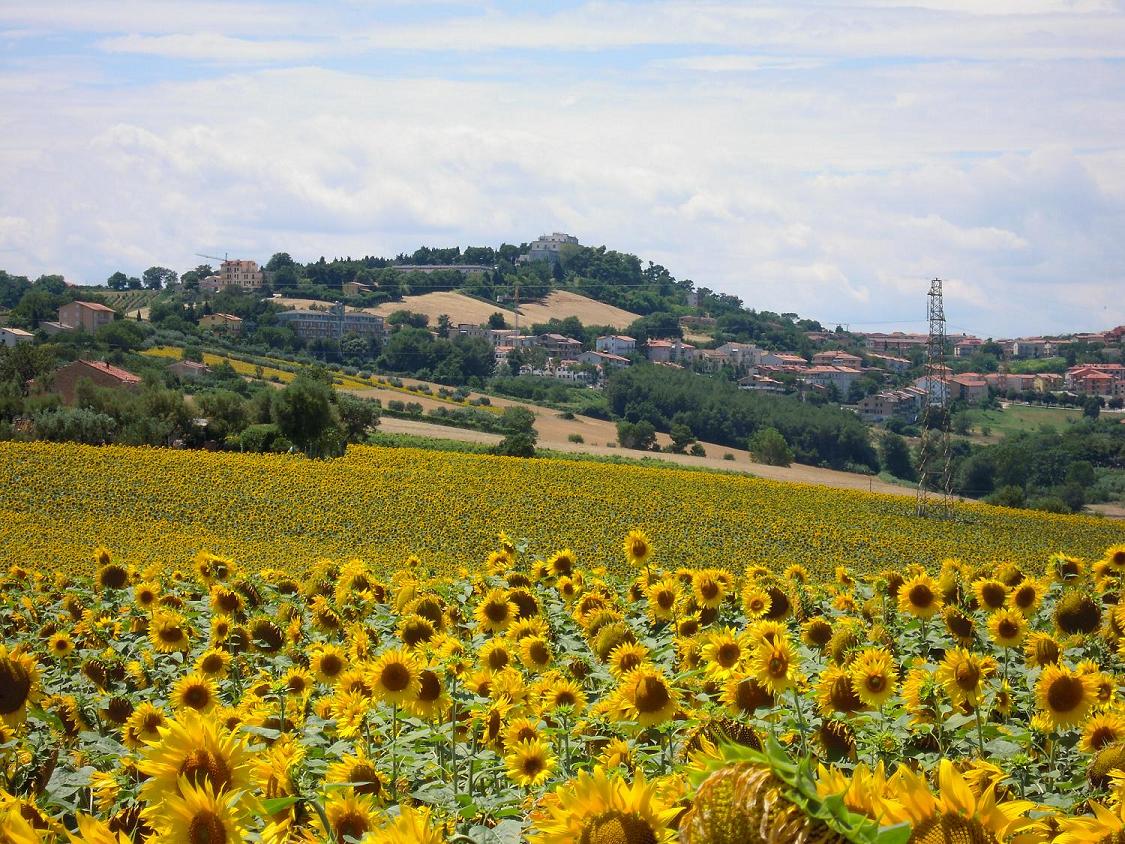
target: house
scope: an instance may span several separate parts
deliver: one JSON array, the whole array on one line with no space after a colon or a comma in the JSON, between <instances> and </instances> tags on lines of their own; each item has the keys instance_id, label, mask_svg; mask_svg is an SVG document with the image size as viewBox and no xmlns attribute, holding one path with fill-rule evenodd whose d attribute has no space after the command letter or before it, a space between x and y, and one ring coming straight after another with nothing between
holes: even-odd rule
<instances>
[{"instance_id":1,"label":"house","mask_svg":"<svg viewBox=\"0 0 1125 844\"><path fill-rule=\"evenodd\" d=\"M630 359L620 355L597 351L586 351L577 356L577 362L601 367L605 371L627 367L631 364Z\"/></svg>"},{"instance_id":2,"label":"house","mask_svg":"<svg viewBox=\"0 0 1125 844\"><path fill-rule=\"evenodd\" d=\"M92 333L102 326L113 322L116 315L113 309L96 302L74 301L61 306L58 311L58 324L62 326L63 330L83 330Z\"/></svg>"},{"instance_id":3,"label":"house","mask_svg":"<svg viewBox=\"0 0 1125 844\"><path fill-rule=\"evenodd\" d=\"M1038 392L1044 393L1062 390L1064 385L1064 375L1056 373L1040 373L1035 375L1033 382L1033 389Z\"/></svg>"},{"instance_id":4,"label":"house","mask_svg":"<svg viewBox=\"0 0 1125 844\"><path fill-rule=\"evenodd\" d=\"M32 333L22 329L5 327L0 329L0 345L7 347L13 347L25 343L34 341L34 336Z\"/></svg>"},{"instance_id":5,"label":"house","mask_svg":"<svg viewBox=\"0 0 1125 844\"><path fill-rule=\"evenodd\" d=\"M759 364L767 366L777 367L785 371L804 371L808 366L808 361L803 357L799 355L784 353L776 353L770 352L764 354L760 357Z\"/></svg>"},{"instance_id":6,"label":"house","mask_svg":"<svg viewBox=\"0 0 1125 844\"><path fill-rule=\"evenodd\" d=\"M938 375L924 375L914 380L912 385L922 390L923 394L929 394L931 404L944 404L949 399L952 392L950 388L951 382L949 378Z\"/></svg>"},{"instance_id":7,"label":"house","mask_svg":"<svg viewBox=\"0 0 1125 844\"><path fill-rule=\"evenodd\" d=\"M235 335L240 335L242 326L242 319L235 315L223 313L215 313L202 316L199 320L199 326L204 329L219 332L223 332Z\"/></svg>"},{"instance_id":8,"label":"house","mask_svg":"<svg viewBox=\"0 0 1125 844\"><path fill-rule=\"evenodd\" d=\"M925 350L928 345L929 339L928 334L908 334L901 332L885 333L876 332L863 334L865 345L874 352L887 352L899 354L907 354L914 350Z\"/></svg>"},{"instance_id":9,"label":"house","mask_svg":"<svg viewBox=\"0 0 1125 844\"><path fill-rule=\"evenodd\" d=\"M695 346L683 342L678 338L671 340L650 340L646 345L646 356L652 363L675 363L693 360L696 352Z\"/></svg>"},{"instance_id":10,"label":"house","mask_svg":"<svg viewBox=\"0 0 1125 844\"><path fill-rule=\"evenodd\" d=\"M1019 338L1012 342L1012 356L1016 358L1034 358L1049 357L1054 354L1054 346L1051 341L1043 338Z\"/></svg>"},{"instance_id":11,"label":"house","mask_svg":"<svg viewBox=\"0 0 1125 844\"><path fill-rule=\"evenodd\" d=\"M867 356L871 366L881 368L896 374L900 374L904 373L910 369L912 365L910 361L903 358L887 355L875 353L869 353Z\"/></svg>"},{"instance_id":12,"label":"house","mask_svg":"<svg viewBox=\"0 0 1125 844\"><path fill-rule=\"evenodd\" d=\"M373 292L372 286L367 284L354 281L350 281L342 283L342 292L344 296L356 296L368 293Z\"/></svg>"},{"instance_id":13,"label":"house","mask_svg":"<svg viewBox=\"0 0 1125 844\"><path fill-rule=\"evenodd\" d=\"M210 368L203 364L195 361L187 360L179 360L169 366L168 371L183 380L193 380L211 373Z\"/></svg>"},{"instance_id":14,"label":"house","mask_svg":"<svg viewBox=\"0 0 1125 844\"><path fill-rule=\"evenodd\" d=\"M582 342L556 333L538 334L538 345L545 349L548 355L565 360L575 359L582 351Z\"/></svg>"},{"instance_id":15,"label":"house","mask_svg":"<svg viewBox=\"0 0 1125 844\"><path fill-rule=\"evenodd\" d=\"M953 348L954 356L958 358L965 358L970 357L977 352L984 343L984 341L975 337L966 337L955 342Z\"/></svg>"},{"instance_id":16,"label":"house","mask_svg":"<svg viewBox=\"0 0 1125 844\"><path fill-rule=\"evenodd\" d=\"M535 261L547 261L553 264L558 263L560 249L566 244L579 245L578 239L570 234L556 232L549 235L542 235L530 244L528 253L518 258L516 263L525 263Z\"/></svg>"},{"instance_id":17,"label":"house","mask_svg":"<svg viewBox=\"0 0 1125 844\"><path fill-rule=\"evenodd\" d=\"M863 374L857 369L845 366L814 366L806 369L802 378L808 383L823 387L835 386L841 396L846 396L851 386Z\"/></svg>"},{"instance_id":18,"label":"house","mask_svg":"<svg viewBox=\"0 0 1125 844\"><path fill-rule=\"evenodd\" d=\"M130 389L137 389L143 381L139 376L101 361L92 361L80 359L65 365L55 371L52 377L52 390L61 396L64 403L73 404L76 399L78 382L85 379L100 387Z\"/></svg>"},{"instance_id":19,"label":"house","mask_svg":"<svg viewBox=\"0 0 1125 844\"><path fill-rule=\"evenodd\" d=\"M624 335L608 335L596 338L595 343L595 349L599 352L603 352L615 355L626 356L636 353L636 342L635 338Z\"/></svg>"},{"instance_id":20,"label":"house","mask_svg":"<svg viewBox=\"0 0 1125 844\"><path fill-rule=\"evenodd\" d=\"M492 343L492 339L491 334L492 330L484 326L477 324L460 323L450 332L456 336L469 337L474 337L484 339Z\"/></svg>"},{"instance_id":21,"label":"house","mask_svg":"<svg viewBox=\"0 0 1125 844\"><path fill-rule=\"evenodd\" d=\"M754 374L746 376L738 381L738 387L743 390L780 393L785 391L785 385L781 382L764 375Z\"/></svg>"},{"instance_id":22,"label":"house","mask_svg":"<svg viewBox=\"0 0 1125 844\"><path fill-rule=\"evenodd\" d=\"M256 290L262 287L265 281L264 274L255 260L225 260L221 265L218 273L221 284L221 289L232 287L238 287L248 290Z\"/></svg>"},{"instance_id":23,"label":"house","mask_svg":"<svg viewBox=\"0 0 1125 844\"><path fill-rule=\"evenodd\" d=\"M1080 395L1117 396L1125 395L1125 364L1084 364L1068 369L1064 382L1067 388Z\"/></svg>"},{"instance_id":24,"label":"house","mask_svg":"<svg viewBox=\"0 0 1125 844\"><path fill-rule=\"evenodd\" d=\"M342 303L336 303L327 310L320 311L308 310L293 310L281 312L276 316L279 322L293 329L297 336L306 341L315 340L339 339L350 334L362 337L382 337L384 332L384 319L380 316L359 311L347 311Z\"/></svg>"},{"instance_id":25,"label":"house","mask_svg":"<svg viewBox=\"0 0 1125 844\"><path fill-rule=\"evenodd\" d=\"M954 377L950 379L951 394L956 398L972 402L988 397L989 390L987 382L978 373L965 373Z\"/></svg>"},{"instance_id":26,"label":"house","mask_svg":"<svg viewBox=\"0 0 1125 844\"><path fill-rule=\"evenodd\" d=\"M824 351L813 354L812 362L814 366L841 366L856 369L861 368L863 363L862 358L846 352L838 350Z\"/></svg>"},{"instance_id":27,"label":"house","mask_svg":"<svg viewBox=\"0 0 1125 844\"><path fill-rule=\"evenodd\" d=\"M901 417L913 423L920 415L927 390L915 387L908 387L903 389L884 391L866 396L858 403L859 416L866 421L877 422L893 417Z\"/></svg>"},{"instance_id":28,"label":"house","mask_svg":"<svg viewBox=\"0 0 1125 844\"><path fill-rule=\"evenodd\" d=\"M740 368L748 368L759 364L766 352L755 345L735 342L728 342L718 346L717 350L725 355L731 365Z\"/></svg>"}]
</instances>

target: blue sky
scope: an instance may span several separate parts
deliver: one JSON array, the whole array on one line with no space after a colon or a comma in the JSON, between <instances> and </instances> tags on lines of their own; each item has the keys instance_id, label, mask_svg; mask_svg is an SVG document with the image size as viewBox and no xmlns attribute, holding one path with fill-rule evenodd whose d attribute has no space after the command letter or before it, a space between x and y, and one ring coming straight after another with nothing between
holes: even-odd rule
<instances>
[{"instance_id":1,"label":"blue sky","mask_svg":"<svg viewBox=\"0 0 1125 844\"><path fill-rule=\"evenodd\" d=\"M921 327L929 278L945 278L950 327L989 336L1098 329L1125 322L1125 8L1113 2L931 0L913 5L884 2L431 3L425 2L6 2L0 15L0 268L31 275L59 271L75 282L97 283L119 268L135 274L153 263L188 269L199 252L265 259L282 249L300 258L408 252L419 246L517 243L557 229L665 264L675 275L743 298L752 307L789 311L858 328Z\"/></svg>"}]
</instances>

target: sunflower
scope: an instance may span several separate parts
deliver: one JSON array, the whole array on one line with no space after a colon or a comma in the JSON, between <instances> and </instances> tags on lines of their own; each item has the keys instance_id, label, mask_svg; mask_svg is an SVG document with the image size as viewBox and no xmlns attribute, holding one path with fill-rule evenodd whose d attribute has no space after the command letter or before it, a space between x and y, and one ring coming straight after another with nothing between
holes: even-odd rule
<instances>
[{"instance_id":1,"label":"sunflower","mask_svg":"<svg viewBox=\"0 0 1125 844\"><path fill-rule=\"evenodd\" d=\"M1021 646L1027 634L1027 622L1025 617L1019 610L1010 608L1003 608L992 613L988 622L988 628L993 641L999 646L1005 648L1017 648Z\"/></svg>"},{"instance_id":2,"label":"sunflower","mask_svg":"<svg viewBox=\"0 0 1125 844\"><path fill-rule=\"evenodd\" d=\"M294 698L306 698L312 694L314 686L314 678L309 671L299 666L295 666L288 669L281 679L282 687L287 695Z\"/></svg>"},{"instance_id":3,"label":"sunflower","mask_svg":"<svg viewBox=\"0 0 1125 844\"><path fill-rule=\"evenodd\" d=\"M509 643L506 639L496 638L485 643L480 649L478 655L481 666L488 671L498 671L510 665L512 661L512 655L509 649Z\"/></svg>"},{"instance_id":4,"label":"sunflower","mask_svg":"<svg viewBox=\"0 0 1125 844\"><path fill-rule=\"evenodd\" d=\"M148 744L138 764L138 769L149 778L141 786L140 797L151 806L157 805L170 795L179 794L182 781L197 787L206 782L217 793L230 790L245 790L250 784L252 761L244 736L229 731L193 710L186 708L164 726L158 728L159 740Z\"/></svg>"},{"instance_id":5,"label":"sunflower","mask_svg":"<svg viewBox=\"0 0 1125 844\"><path fill-rule=\"evenodd\" d=\"M372 760L362 755L345 754L327 767L324 777L324 785L329 786L351 786L356 794L381 797L387 785L387 778L379 772Z\"/></svg>"},{"instance_id":6,"label":"sunflower","mask_svg":"<svg viewBox=\"0 0 1125 844\"><path fill-rule=\"evenodd\" d=\"M703 609L714 609L720 606L725 596L725 581L717 569L704 569L695 571L692 580L692 592L697 606Z\"/></svg>"},{"instance_id":7,"label":"sunflower","mask_svg":"<svg viewBox=\"0 0 1125 844\"><path fill-rule=\"evenodd\" d=\"M803 623L801 630L801 640L808 647L824 651L832 637L834 631L831 624L822 616L817 616Z\"/></svg>"},{"instance_id":8,"label":"sunflower","mask_svg":"<svg viewBox=\"0 0 1125 844\"><path fill-rule=\"evenodd\" d=\"M11 728L24 723L28 706L37 703L41 696L39 666L34 656L18 647L10 652L6 646L0 644L0 720Z\"/></svg>"},{"instance_id":9,"label":"sunflower","mask_svg":"<svg viewBox=\"0 0 1125 844\"><path fill-rule=\"evenodd\" d=\"M739 673L743 663L748 655L744 638L729 627L710 633L702 649L706 678L724 682Z\"/></svg>"},{"instance_id":10,"label":"sunflower","mask_svg":"<svg viewBox=\"0 0 1125 844\"><path fill-rule=\"evenodd\" d=\"M1008 597L1008 587L1002 581L992 578L980 578L971 583L972 592L980 608L987 610L997 610L1004 606Z\"/></svg>"},{"instance_id":11,"label":"sunflower","mask_svg":"<svg viewBox=\"0 0 1125 844\"><path fill-rule=\"evenodd\" d=\"M48 641L47 650L50 656L56 659L61 659L70 655L73 651L75 647L73 640L66 633L56 632L50 636Z\"/></svg>"},{"instance_id":12,"label":"sunflower","mask_svg":"<svg viewBox=\"0 0 1125 844\"><path fill-rule=\"evenodd\" d=\"M1096 679L1091 675L1083 675L1057 664L1050 664L1043 669L1035 688L1035 697L1039 710L1049 721L1054 728L1078 724L1097 700Z\"/></svg>"},{"instance_id":13,"label":"sunflower","mask_svg":"<svg viewBox=\"0 0 1125 844\"><path fill-rule=\"evenodd\" d=\"M787 638L779 635L771 640L763 641L759 644L750 664L750 669L760 685L767 689L775 696L780 696L796 682L797 669L795 663L796 655Z\"/></svg>"},{"instance_id":14,"label":"sunflower","mask_svg":"<svg viewBox=\"0 0 1125 844\"><path fill-rule=\"evenodd\" d=\"M333 789L324 806L324 813L331 831L337 841L343 842L350 839L359 840L376 828L376 822L380 814L375 798L368 794L360 794L354 788Z\"/></svg>"},{"instance_id":15,"label":"sunflower","mask_svg":"<svg viewBox=\"0 0 1125 844\"><path fill-rule=\"evenodd\" d=\"M410 613L400 618L397 629L398 635L402 642L408 647L415 647L432 639L436 633L435 625L428 619L415 613Z\"/></svg>"},{"instance_id":16,"label":"sunflower","mask_svg":"<svg viewBox=\"0 0 1125 844\"><path fill-rule=\"evenodd\" d=\"M388 650L379 656L369 673L371 686L377 698L391 704L400 705L408 705L418 698L420 691L420 674L421 668L412 652L403 648Z\"/></svg>"},{"instance_id":17,"label":"sunflower","mask_svg":"<svg viewBox=\"0 0 1125 844\"><path fill-rule=\"evenodd\" d=\"M631 671L649 663L648 657L649 649L642 644L634 642L624 642L616 647L610 652L608 660L608 667L611 674L618 680Z\"/></svg>"},{"instance_id":18,"label":"sunflower","mask_svg":"<svg viewBox=\"0 0 1125 844\"><path fill-rule=\"evenodd\" d=\"M510 599L508 590L500 588L494 588L483 597L474 614L480 628L488 633L502 632L517 618L518 608Z\"/></svg>"},{"instance_id":19,"label":"sunflower","mask_svg":"<svg viewBox=\"0 0 1125 844\"><path fill-rule=\"evenodd\" d=\"M1098 629L1101 623L1102 611L1097 601L1086 591L1079 588L1070 588L1060 595L1055 607L1054 618L1057 629L1065 634L1092 633Z\"/></svg>"},{"instance_id":20,"label":"sunflower","mask_svg":"<svg viewBox=\"0 0 1125 844\"><path fill-rule=\"evenodd\" d=\"M645 533L638 529L632 529L627 534L623 543L623 549L627 562L632 566L642 566L646 564L652 552L651 541Z\"/></svg>"},{"instance_id":21,"label":"sunflower","mask_svg":"<svg viewBox=\"0 0 1125 844\"><path fill-rule=\"evenodd\" d=\"M159 610L154 613L149 626L149 636L155 650L160 653L186 652L190 645L190 638L186 621L183 615L173 610Z\"/></svg>"},{"instance_id":22,"label":"sunflower","mask_svg":"<svg viewBox=\"0 0 1125 844\"><path fill-rule=\"evenodd\" d=\"M1125 573L1125 544L1117 544L1107 548L1102 559L1109 571L1116 575L1120 575Z\"/></svg>"},{"instance_id":23,"label":"sunflower","mask_svg":"<svg viewBox=\"0 0 1125 844\"><path fill-rule=\"evenodd\" d=\"M519 655L521 664L528 670L535 673L539 673L548 669L553 659L551 647L543 636L528 636L521 641L519 647Z\"/></svg>"},{"instance_id":24,"label":"sunflower","mask_svg":"<svg viewBox=\"0 0 1125 844\"><path fill-rule=\"evenodd\" d=\"M205 676L220 679L226 677L231 663L231 655L225 650L210 648L198 657L195 664L196 671Z\"/></svg>"},{"instance_id":25,"label":"sunflower","mask_svg":"<svg viewBox=\"0 0 1125 844\"><path fill-rule=\"evenodd\" d=\"M542 710L549 712L561 708L566 708L579 713L585 708L587 700L585 693L577 683L568 679L555 679L542 690L540 699Z\"/></svg>"},{"instance_id":26,"label":"sunflower","mask_svg":"<svg viewBox=\"0 0 1125 844\"><path fill-rule=\"evenodd\" d=\"M599 765L593 772L583 771L573 780L561 784L550 794L546 796L533 816L533 833L529 836L531 844L588 844L616 842L631 844L672 844L676 835L670 824L681 811L678 807L668 805L660 798L656 784L648 782L639 770L631 786L619 774L609 774Z\"/></svg>"},{"instance_id":27,"label":"sunflower","mask_svg":"<svg viewBox=\"0 0 1125 844\"><path fill-rule=\"evenodd\" d=\"M449 704L449 697L438 674L431 669L425 668L419 672L419 693L417 698L411 705L411 709L417 717L432 721L444 713Z\"/></svg>"},{"instance_id":28,"label":"sunflower","mask_svg":"<svg viewBox=\"0 0 1125 844\"><path fill-rule=\"evenodd\" d=\"M158 805L151 806L147 816L161 834L162 839L172 844L201 844L205 842L236 842L245 840L248 815L246 810L248 802L244 796L230 792L216 793L209 782L203 781L195 785L182 777L178 792L167 794Z\"/></svg>"},{"instance_id":29,"label":"sunflower","mask_svg":"<svg viewBox=\"0 0 1125 844\"><path fill-rule=\"evenodd\" d=\"M953 704L957 706L964 704L974 708L978 707L983 698L985 681L995 673L996 663L992 657L979 655L963 648L948 650L935 674L935 679L942 685Z\"/></svg>"},{"instance_id":30,"label":"sunflower","mask_svg":"<svg viewBox=\"0 0 1125 844\"><path fill-rule=\"evenodd\" d=\"M897 603L900 611L919 618L928 619L937 613L942 608L942 601L937 583L927 574L923 572L903 582L898 591Z\"/></svg>"},{"instance_id":31,"label":"sunflower","mask_svg":"<svg viewBox=\"0 0 1125 844\"><path fill-rule=\"evenodd\" d=\"M425 806L415 807L402 805L398 807L398 814L390 817L389 822L371 833L364 840L365 844L444 844L446 837L444 828L433 820L430 808Z\"/></svg>"},{"instance_id":32,"label":"sunflower","mask_svg":"<svg viewBox=\"0 0 1125 844\"><path fill-rule=\"evenodd\" d=\"M643 727L653 726L664 722L675 716L679 709L679 695L661 671L655 668L641 667L631 672L623 678L615 694L615 704L625 720L635 721Z\"/></svg>"},{"instance_id":33,"label":"sunflower","mask_svg":"<svg viewBox=\"0 0 1125 844\"><path fill-rule=\"evenodd\" d=\"M653 621L669 621L675 618L675 607L681 592L678 582L671 578L667 577L649 586L646 593L647 599L647 611Z\"/></svg>"},{"instance_id":34,"label":"sunflower","mask_svg":"<svg viewBox=\"0 0 1125 844\"><path fill-rule=\"evenodd\" d=\"M753 677L747 676L732 676L726 683L723 689L722 700L731 714L735 716L753 715L756 710L774 706L776 698Z\"/></svg>"},{"instance_id":35,"label":"sunflower","mask_svg":"<svg viewBox=\"0 0 1125 844\"><path fill-rule=\"evenodd\" d=\"M893 661L888 651L878 648L866 648L853 661L848 670L849 679L856 695L865 705L880 709L894 693L897 683L897 676Z\"/></svg>"},{"instance_id":36,"label":"sunflower","mask_svg":"<svg viewBox=\"0 0 1125 844\"><path fill-rule=\"evenodd\" d=\"M334 720L337 734L342 738L355 738L361 733L367 714L371 708L371 702L368 696L361 692L347 689L342 684L337 686L335 692L330 699L329 712L331 719Z\"/></svg>"},{"instance_id":37,"label":"sunflower","mask_svg":"<svg viewBox=\"0 0 1125 844\"><path fill-rule=\"evenodd\" d=\"M127 586L131 576L130 570L124 566L112 562L99 568L96 577L96 581L99 588L105 590L118 590L123 589Z\"/></svg>"},{"instance_id":38,"label":"sunflower","mask_svg":"<svg viewBox=\"0 0 1125 844\"><path fill-rule=\"evenodd\" d=\"M576 564L576 555L568 548L564 548L547 559L546 563L549 573L554 576L567 576L571 574Z\"/></svg>"},{"instance_id":39,"label":"sunflower","mask_svg":"<svg viewBox=\"0 0 1125 844\"><path fill-rule=\"evenodd\" d=\"M1021 612L1025 617L1029 618L1035 614L1043 598L1045 589L1041 581L1031 578L1026 578L1013 588L1008 597L1008 606Z\"/></svg>"},{"instance_id":40,"label":"sunflower","mask_svg":"<svg viewBox=\"0 0 1125 844\"><path fill-rule=\"evenodd\" d=\"M520 787L531 788L540 786L550 778L557 766L557 762L547 743L539 739L519 742L510 747L504 758L506 772L510 780Z\"/></svg>"},{"instance_id":41,"label":"sunflower","mask_svg":"<svg viewBox=\"0 0 1125 844\"><path fill-rule=\"evenodd\" d=\"M175 710L187 708L200 712L208 712L218 703L218 691L215 681L209 676L196 672L182 677L177 681L170 695L170 702Z\"/></svg>"},{"instance_id":42,"label":"sunflower","mask_svg":"<svg viewBox=\"0 0 1125 844\"><path fill-rule=\"evenodd\" d=\"M945 606L942 612L942 617L948 631L955 642L964 647L971 647L976 640L976 636L973 618L959 607L951 604Z\"/></svg>"},{"instance_id":43,"label":"sunflower","mask_svg":"<svg viewBox=\"0 0 1125 844\"><path fill-rule=\"evenodd\" d=\"M1007 841L1013 836L1034 826L1035 822L1027 816L1036 805L1029 801L997 801L994 785L990 785L980 798L976 797L963 776L948 759L940 759L938 767L938 791L936 795L931 792L924 778L905 765L901 765L887 783L887 792L894 799L879 801L885 812L880 819L881 824L909 823L912 827L910 841L925 844L954 841L970 841L974 842Z\"/></svg>"},{"instance_id":44,"label":"sunflower","mask_svg":"<svg viewBox=\"0 0 1125 844\"><path fill-rule=\"evenodd\" d=\"M1111 711L1097 714L1089 718L1082 726L1082 737L1079 744L1080 749L1089 753L1095 753L1104 747L1118 743L1125 740L1125 716L1118 712Z\"/></svg>"},{"instance_id":45,"label":"sunflower","mask_svg":"<svg viewBox=\"0 0 1125 844\"><path fill-rule=\"evenodd\" d=\"M137 705L125 723L123 731L123 741L128 748L137 749L150 742L154 742L160 739L159 729L166 725L168 720L165 712L147 700Z\"/></svg>"},{"instance_id":46,"label":"sunflower","mask_svg":"<svg viewBox=\"0 0 1125 844\"><path fill-rule=\"evenodd\" d=\"M1061 648L1057 640L1049 634L1041 632L1034 632L1027 636L1024 645L1025 662L1029 665L1043 667L1047 665L1058 663L1061 655Z\"/></svg>"},{"instance_id":47,"label":"sunflower","mask_svg":"<svg viewBox=\"0 0 1125 844\"><path fill-rule=\"evenodd\" d=\"M835 712L851 713L863 710L866 705L860 698L853 687L849 670L841 666L831 665L824 670L817 685L816 692L818 703L823 714L827 716Z\"/></svg>"}]
</instances>

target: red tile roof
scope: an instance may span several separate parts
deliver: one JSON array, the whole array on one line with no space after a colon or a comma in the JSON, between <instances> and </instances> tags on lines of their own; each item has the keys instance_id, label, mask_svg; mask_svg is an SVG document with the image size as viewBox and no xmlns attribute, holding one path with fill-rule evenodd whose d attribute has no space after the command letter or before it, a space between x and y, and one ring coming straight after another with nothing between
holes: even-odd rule
<instances>
[{"instance_id":1,"label":"red tile roof","mask_svg":"<svg viewBox=\"0 0 1125 844\"><path fill-rule=\"evenodd\" d=\"M103 372L125 383L134 383L139 384L142 380L139 376L117 367L111 365L103 361L91 361L82 359L79 362L85 365Z\"/></svg>"}]
</instances>

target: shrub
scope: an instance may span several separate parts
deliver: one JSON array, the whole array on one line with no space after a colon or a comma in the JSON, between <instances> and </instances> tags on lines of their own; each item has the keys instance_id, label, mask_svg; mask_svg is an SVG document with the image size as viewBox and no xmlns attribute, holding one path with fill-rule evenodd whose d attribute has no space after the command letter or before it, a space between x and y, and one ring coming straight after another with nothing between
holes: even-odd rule
<instances>
[{"instance_id":1,"label":"shrub","mask_svg":"<svg viewBox=\"0 0 1125 844\"><path fill-rule=\"evenodd\" d=\"M759 430L750 438L748 445L755 461L766 465L781 466L788 466L792 463L794 455L792 450L780 432L770 426Z\"/></svg>"},{"instance_id":2,"label":"shrub","mask_svg":"<svg viewBox=\"0 0 1125 844\"><path fill-rule=\"evenodd\" d=\"M573 433L568 436L568 441L573 443L577 443L579 444L584 443L584 439L582 435L577 433Z\"/></svg>"}]
</instances>

